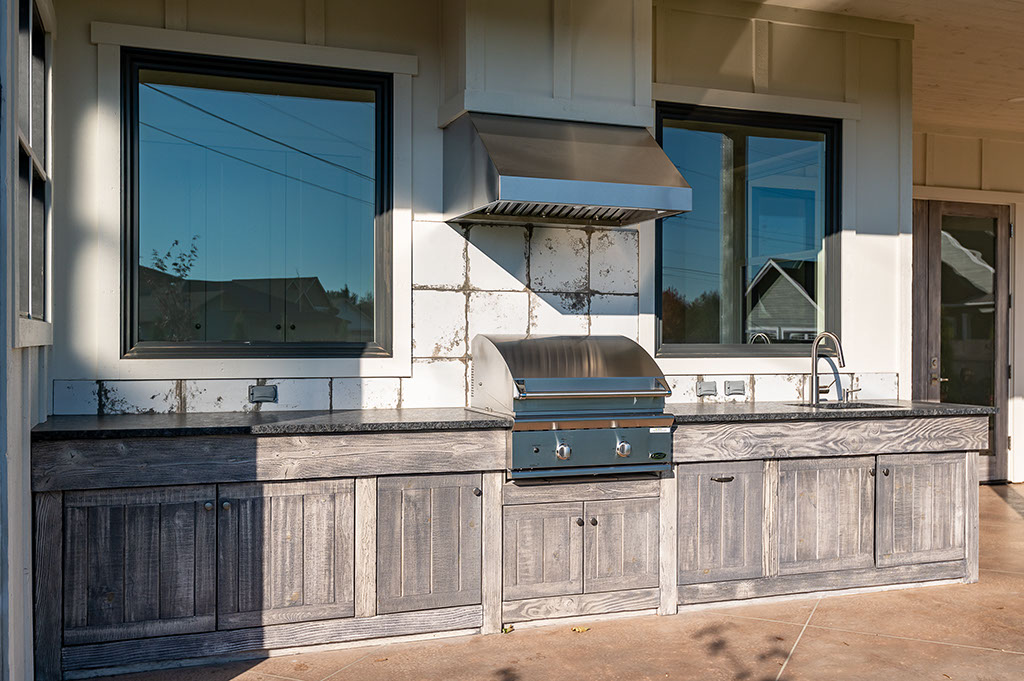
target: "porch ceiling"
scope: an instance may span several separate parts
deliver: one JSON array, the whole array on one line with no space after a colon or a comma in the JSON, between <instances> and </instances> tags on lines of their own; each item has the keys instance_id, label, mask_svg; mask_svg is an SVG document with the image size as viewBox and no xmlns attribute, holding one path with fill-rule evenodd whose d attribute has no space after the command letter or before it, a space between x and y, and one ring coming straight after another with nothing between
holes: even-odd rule
<instances>
[{"instance_id":1,"label":"porch ceiling","mask_svg":"<svg viewBox=\"0 0 1024 681\"><path fill-rule=\"evenodd\" d=\"M915 127L937 127L946 126L990 130L1024 131L1024 103L1009 103L1009 98L1024 97L1024 3L1019 0L765 0L764 4L778 5L915 24L915 36L913 50L913 99Z\"/></svg>"}]
</instances>

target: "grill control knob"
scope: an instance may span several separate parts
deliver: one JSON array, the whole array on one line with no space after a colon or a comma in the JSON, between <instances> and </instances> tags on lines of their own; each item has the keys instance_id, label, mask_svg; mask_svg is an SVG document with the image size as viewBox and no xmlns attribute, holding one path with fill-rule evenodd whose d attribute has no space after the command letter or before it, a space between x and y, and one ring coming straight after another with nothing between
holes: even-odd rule
<instances>
[{"instance_id":1,"label":"grill control knob","mask_svg":"<svg viewBox=\"0 0 1024 681\"><path fill-rule=\"evenodd\" d=\"M624 458L631 456L631 446L628 442L624 441L620 441L617 445L616 450L616 456Z\"/></svg>"},{"instance_id":2,"label":"grill control knob","mask_svg":"<svg viewBox=\"0 0 1024 681\"><path fill-rule=\"evenodd\" d=\"M556 448L555 453L557 458L561 460L566 460L570 458L571 454L571 447L566 443L559 443Z\"/></svg>"}]
</instances>

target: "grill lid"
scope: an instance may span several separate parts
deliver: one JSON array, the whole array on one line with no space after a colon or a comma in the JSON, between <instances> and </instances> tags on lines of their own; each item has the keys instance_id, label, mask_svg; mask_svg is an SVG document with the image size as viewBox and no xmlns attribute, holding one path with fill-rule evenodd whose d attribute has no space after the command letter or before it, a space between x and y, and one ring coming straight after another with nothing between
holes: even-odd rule
<instances>
[{"instance_id":1,"label":"grill lid","mask_svg":"<svg viewBox=\"0 0 1024 681\"><path fill-rule=\"evenodd\" d=\"M473 407L508 413L514 412L513 400L570 400L587 399L618 400L629 398L631 405L636 398L659 399L671 394L662 372L651 356L635 342L622 336L545 336L529 337L494 335L478 335L472 340L473 367L471 403Z\"/></svg>"},{"instance_id":2,"label":"grill lid","mask_svg":"<svg viewBox=\"0 0 1024 681\"><path fill-rule=\"evenodd\" d=\"M467 112L451 123L444 131L444 184L445 220L458 223L512 223L542 225L577 225L624 226L673 215L692 209L691 189L653 137L643 128Z\"/></svg>"}]
</instances>

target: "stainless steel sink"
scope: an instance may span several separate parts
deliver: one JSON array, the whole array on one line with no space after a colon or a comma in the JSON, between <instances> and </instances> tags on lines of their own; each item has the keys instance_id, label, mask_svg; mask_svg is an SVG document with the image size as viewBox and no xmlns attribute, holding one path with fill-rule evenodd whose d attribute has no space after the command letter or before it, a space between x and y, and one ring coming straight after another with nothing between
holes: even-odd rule
<instances>
[{"instance_id":1,"label":"stainless steel sink","mask_svg":"<svg viewBox=\"0 0 1024 681\"><path fill-rule=\"evenodd\" d=\"M793 403L792 406L817 409L847 410L848 409L862 409L866 410L875 409L898 409L905 408L895 405L890 405L867 402L852 401L850 402L826 402L816 404L806 403Z\"/></svg>"}]
</instances>

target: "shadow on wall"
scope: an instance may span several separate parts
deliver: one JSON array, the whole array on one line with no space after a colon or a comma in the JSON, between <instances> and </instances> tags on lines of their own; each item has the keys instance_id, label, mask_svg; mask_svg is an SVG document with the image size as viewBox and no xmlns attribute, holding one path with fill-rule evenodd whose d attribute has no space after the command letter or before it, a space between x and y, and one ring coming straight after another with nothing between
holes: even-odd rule
<instances>
[{"instance_id":1,"label":"shadow on wall","mask_svg":"<svg viewBox=\"0 0 1024 681\"><path fill-rule=\"evenodd\" d=\"M1024 486L1016 486L1007 484L991 485L991 489L1006 502L1006 504L1020 516L1024 519L1024 493L1021 488Z\"/></svg>"}]
</instances>

